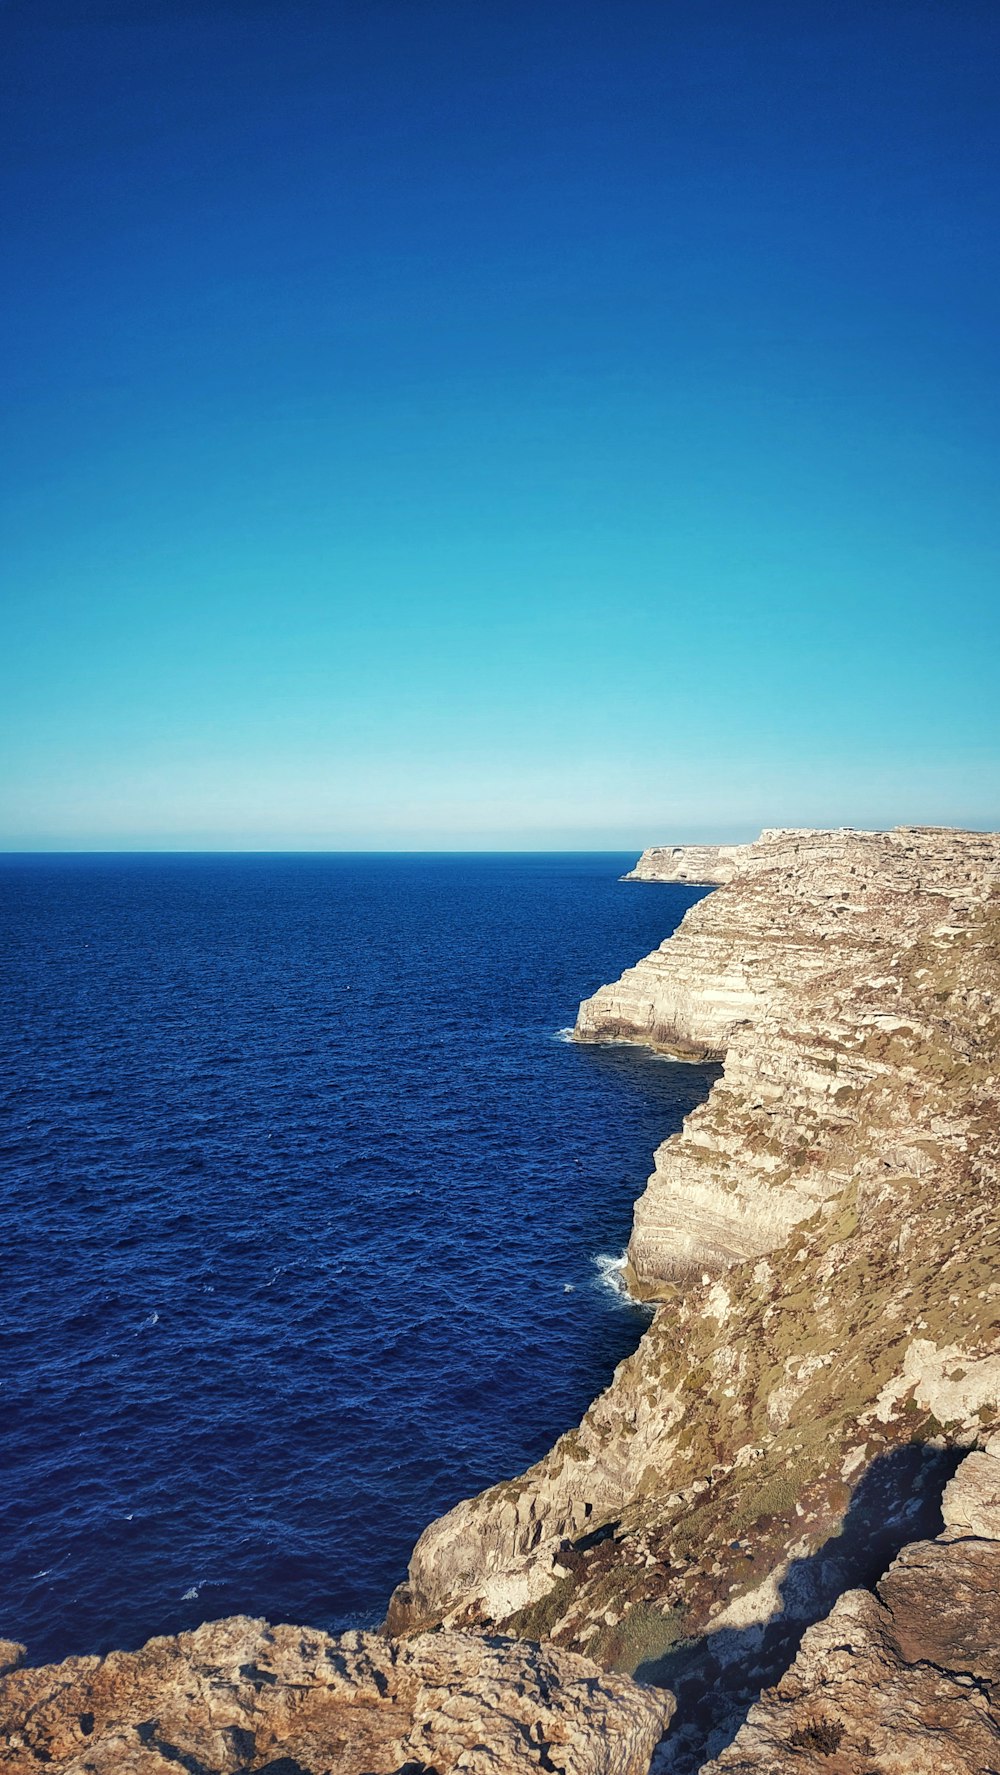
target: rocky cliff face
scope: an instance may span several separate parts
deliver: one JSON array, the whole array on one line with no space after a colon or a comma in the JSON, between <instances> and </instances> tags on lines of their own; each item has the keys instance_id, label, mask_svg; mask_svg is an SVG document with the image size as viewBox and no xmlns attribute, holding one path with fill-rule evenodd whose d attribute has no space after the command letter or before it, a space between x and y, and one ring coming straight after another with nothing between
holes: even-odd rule
<instances>
[{"instance_id":1,"label":"rocky cliff face","mask_svg":"<svg viewBox=\"0 0 1000 1775\"><path fill-rule=\"evenodd\" d=\"M402 1646L374 1634L328 1635L239 1617L205 1625L190 1634L152 1640L138 1652L68 1660L59 1666L16 1670L0 1681L0 1769L14 1775L59 1771L72 1775L230 1775L378 1775L522 1775L552 1770L564 1775L646 1775L651 1753L672 1712L671 1697L601 1671L585 1660L550 1648L451 1634L419 1637Z\"/></svg>"},{"instance_id":2,"label":"rocky cliff face","mask_svg":"<svg viewBox=\"0 0 1000 1775\"><path fill-rule=\"evenodd\" d=\"M729 881L751 847L744 845L678 845L663 847L654 847L644 850L635 867L621 879L628 881L640 881L718 885Z\"/></svg>"},{"instance_id":3,"label":"rocky cliff face","mask_svg":"<svg viewBox=\"0 0 1000 1775\"><path fill-rule=\"evenodd\" d=\"M920 1136L922 1070L917 1052L907 1061L906 1040L932 1030L945 1003L899 972L898 957L922 940L936 963L961 936L960 927L997 878L998 841L985 835L910 829L886 833L767 832L747 853L729 888L691 909L675 936L581 1006L575 1032L581 1041L637 1041L670 1053L725 1056L725 1075L706 1103L656 1155L656 1169L637 1208L629 1255L639 1291L656 1294L663 1283L768 1252L787 1238L792 1228L839 1194L854 1173L856 1155L850 1138L861 1098L902 1065L912 1076L912 1137Z\"/></svg>"},{"instance_id":4,"label":"rocky cliff face","mask_svg":"<svg viewBox=\"0 0 1000 1775\"><path fill-rule=\"evenodd\" d=\"M923 1511L929 1530L953 1449L982 1444L1000 1425L997 1084L1000 1048L1000 840L991 836L920 829L883 834L767 832L729 884L697 905L662 949L580 1008L579 1039L644 1041L663 1050L723 1055L726 1069L705 1104L658 1154L656 1172L637 1210L630 1262L637 1286L660 1303L649 1332L581 1423L529 1472L460 1505L424 1532L390 1614L397 1629L443 1621L541 1636L676 1688L683 1706L669 1766L680 1771L788 1664L805 1626L821 1618L846 1585L872 1583Z\"/></svg>"},{"instance_id":5,"label":"rocky cliff face","mask_svg":"<svg viewBox=\"0 0 1000 1775\"><path fill-rule=\"evenodd\" d=\"M806 1633L799 1654L783 1679L754 1706L731 1747L704 1767L703 1775L798 1775L811 1770L837 1775L982 1775L997 1768L1000 1739L1000 1460L974 1453L965 1460L943 1495L944 1534L935 1541L908 1544L872 1593L853 1589L842 1596L829 1616Z\"/></svg>"}]
</instances>

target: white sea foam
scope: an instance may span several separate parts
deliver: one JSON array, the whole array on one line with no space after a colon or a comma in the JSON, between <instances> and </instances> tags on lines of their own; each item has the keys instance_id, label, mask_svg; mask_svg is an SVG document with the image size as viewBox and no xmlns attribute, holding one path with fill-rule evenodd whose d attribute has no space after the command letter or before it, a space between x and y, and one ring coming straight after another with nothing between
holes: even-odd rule
<instances>
[{"instance_id":1,"label":"white sea foam","mask_svg":"<svg viewBox=\"0 0 1000 1775\"><path fill-rule=\"evenodd\" d=\"M620 1298L629 1299L624 1283L624 1272L626 1261L625 1251L616 1256L611 1254L597 1254L593 1260L599 1284Z\"/></svg>"},{"instance_id":2,"label":"white sea foam","mask_svg":"<svg viewBox=\"0 0 1000 1775\"><path fill-rule=\"evenodd\" d=\"M224 1583L224 1579L212 1579L208 1578L199 1580L182 1594L181 1600L196 1600L200 1595L202 1591L208 1588L217 1588Z\"/></svg>"},{"instance_id":3,"label":"white sea foam","mask_svg":"<svg viewBox=\"0 0 1000 1775\"><path fill-rule=\"evenodd\" d=\"M631 1310L646 1313L650 1310L644 1303L638 1302L630 1295L625 1284L624 1275L628 1254L624 1251L618 1255L608 1254L597 1254L592 1260L597 1276L597 1285L612 1295L618 1304Z\"/></svg>"},{"instance_id":4,"label":"white sea foam","mask_svg":"<svg viewBox=\"0 0 1000 1775\"><path fill-rule=\"evenodd\" d=\"M159 1316L158 1311L154 1310L141 1324L138 1329L140 1330L150 1328L159 1322Z\"/></svg>"},{"instance_id":5,"label":"white sea foam","mask_svg":"<svg viewBox=\"0 0 1000 1775\"><path fill-rule=\"evenodd\" d=\"M565 1044L572 1044L574 1039L574 1031L572 1026L561 1028L555 1032L552 1039Z\"/></svg>"}]
</instances>

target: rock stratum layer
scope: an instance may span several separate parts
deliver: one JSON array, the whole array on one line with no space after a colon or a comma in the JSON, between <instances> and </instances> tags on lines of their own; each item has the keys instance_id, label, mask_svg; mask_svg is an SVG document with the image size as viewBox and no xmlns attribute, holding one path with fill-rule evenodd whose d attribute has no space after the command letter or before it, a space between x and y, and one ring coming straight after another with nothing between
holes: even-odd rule
<instances>
[{"instance_id":1,"label":"rock stratum layer","mask_svg":"<svg viewBox=\"0 0 1000 1775\"><path fill-rule=\"evenodd\" d=\"M668 943L580 1008L579 1040L639 1041L665 1052L720 1056L725 1070L705 1103L658 1153L629 1248L634 1286L658 1304L649 1331L584 1418L532 1470L459 1505L423 1533L389 1615L396 1632L442 1623L543 1637L675 1689L682 1705L664 1769L696 1768L698 1755L725 1742L748 1703L787 1669L804 1629L822 1618L845 1589L873 1583L905 1541L938 1529L937 1502L958 1450L984 1444L1000 1424L997 1078L1000 1025L1000 840L994 835L913 828L889 833L765 832L727 885L694 906Z\"/></svg>"},{"instance_id":2,"label":"rock stratum layer","mask_svg":"<svg viewBox=\"0 0 1000 1775\"><path fill-rule=\"evenodd\" d=\"M724 1058L726 1072L706 1102L656 1154L656 1170L637 1208L629 1253L634 1277L644 1291L658 1292L662 1283L766 1253L853 1179L875 1131L863 1104L905 1072L912 1104L903 1140L917 1135L934 1047L949 1043L947 956L971 937L970 918L998 878L998 842L990 835L906 829L888 833L767 832L750 848L729 887L696 905L662 947L581 1005L575 1033L581 1041L639 1042L669 1054ZM937 1150L934 1142L913 1161L920 1172ZM847 1138L855 1128L864 1114L860 1142Z\"/></svg>"},{"instance_id":3,"label":"rock stratum layer","mask_svg":"<svg viewBox=\"0 0 1000 1775\"><path fill-rule=\"evenodd\" d=\"M0 1770L11 1775L179 1775L437 1775L529 1775L533 1771L558 1771L560 1775L646 1775L651 1754L673 1710L670 1697L600 1670L586 1660L549 1648L458 1634L426 1635L401 1645L370 1632L337 1636L235 1616L175 1637L150 1640L139 1652L70 1659L57 1666L15 1670L0 1681Z\"/></svg>"},{"instance_id":4,"label":"rock stratum layer","mask_svg":"<svg viewBox=\"0 0 1000 1775\"><path fill-rule=\"evenodd\" d=\"M640 881L702 885L720 885L729 881L746 857L750 847L746 845L677 845L662 847L654 847L644 850L634 868L621 878L626 881Z\"/></svg>"}]
</instances>

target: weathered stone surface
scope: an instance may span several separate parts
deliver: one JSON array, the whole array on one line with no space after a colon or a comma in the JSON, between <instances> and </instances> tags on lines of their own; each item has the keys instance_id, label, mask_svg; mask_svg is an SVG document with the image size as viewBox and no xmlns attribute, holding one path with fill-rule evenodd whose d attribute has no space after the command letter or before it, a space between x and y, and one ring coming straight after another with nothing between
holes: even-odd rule
<instances>
[{"instance_id":1,"label":"weathered stone surface","mask_svg":"<svg viewBox=\"0 0 1000 1775\"><path fill-rule=\"evenodd\" d=\"M716 885L729 881L750 848L746 845L676 845L644 849L635 867L624 876L622 880Z\"/></svg>"},{"instance_id":2,"label":"weathered stone surface","mask_svg":"<svg viewBox=\"0 0 1000 1775\"><path fill-rule=\"evenodd\" d=\"M829 1616L806 1633L799 1654L781 1681L761 1698L731 1745L703 1768L703 1775L799 1775L811 1770L828 1775L994 1775L1000 1764L1000 1547L993 1537L943 1539L907 1545L877 1587L876 1594L854 1590L843 1595ZM948 1488L953 1509L985 1496L992 1510L1000 1491L1000 1463L984 1455L971 1455Z\"/></svg>"},{"instance_id":3,"label":"weathered stone surface","mask_svg":"<svg viewBox=\"0 0 1000 1775\"><path fill-rule=\"evenodd\" d=\"M948 1538L969 1536L998 1541L1000 1537L1000 1461L989 1453L973 1453L966 1458L946 1488L942 1500L942 1514Z\"/></svg>"},{"instance_id":4,"label":"weathered stone surface","mask_svg":"<svg viewBox=\"0 0 1000 1775\"><path fill-rule=\"evenodd\" d=\"M529 1644L448 1633L423 1636L401 1645L367 1632L337 1636L235 1616L173 1638L153 1639L137 1652L68 1660L59 1666L20 1669L0 1682L0 1770L16 1775L44 1770L69 1775L234 1775L421 1775L529 1775L530 1771L559 1771L563 1775L645 1775L650 1755L673 1710L670 1696L605 1673L581 1657Z\"/></svg>"},{"instance_id":5,"label":"weathered stone surface","mask_svg":"<svg viewBox=\"0 0 1000 1775\"><path fill-rule=\"evenodd\" d=\"M632 1263L660 1304L645 1338L576 1428L531 1470L459 1505L422 1534L390 1616L397 1632L440 1621L540 1635L676 1688L688 1715L666 1740L673 1770L698 1766L672 1750L697 1723L705 1738L787 1666L803 1627L822 1618L843 1589L874 1581L903 1542L941 1527L909 1518L915 1485L930 1516L947 1475L948 1448L984 1446L1000 1429L1000 1231L997 1220L1000 1041L1000 841L993 835L922 830L887 833L767 833L731 883L699 902L633 987L606 989L591 1026L597 1034L725 1051L725 1075L658 1158L658 1179L639 1210ZM719 1695L717 1717L693 1722L696 1693ZM630 1024L618 1011L643 1003Z\"/></svg>"}]
</instances>

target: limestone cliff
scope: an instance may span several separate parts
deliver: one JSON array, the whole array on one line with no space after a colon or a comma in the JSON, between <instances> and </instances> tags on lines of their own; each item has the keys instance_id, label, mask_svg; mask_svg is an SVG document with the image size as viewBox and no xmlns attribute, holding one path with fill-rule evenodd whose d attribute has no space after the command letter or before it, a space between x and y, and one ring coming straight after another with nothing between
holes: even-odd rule
<instances>
[{"instance_id":1,"label":"limestone cliff","mask_svg":"<svg viewBox=\"0 0 1000 1775\"><path fill-rule=\"evenodd\" d=\"M682 1700L681 1729L666 1740L677 1770L788 1664L804 1626L821 1618L847 1584L871 1583L913 1531L915 1509L930 1523L953 1449L982 1443L1000 1423L997 1083L1000 1046L1000 840L990 835L921 829L881 833L766 832L728 884L699 903L660 950L580 1008L579 1039L644 1041L664 1051L721 1055L725 1073L679 1135L665 1145L637 1214L630 1259L637 1286L660 1302L649 1331L580 1424L530 1471L461 1504L423 1533L390 1614L393 1627L488 1625L584 1650L604 1665L670 1683Z\"/></svg>"},{"instance_id":2,"label":"limestone cliff","mask_svg":"<svg viewBox=\"0 0 1000 1775\"><path fill-rule=\"evenodd\" d=\"M426 1636L401 1645L367 1632L340 1636L235 1617L171 1638L152 1639L139 1652L70 1659L56 1666L15 1670L0 1681L0 1769L10 1775L179 1775L252 1775L453 1775L528 1775L532 1771L556 1771L563 1775L646 1775L652 1751L672 1712L671 1697L601 1671L583 1659L549 1648L454 1634Z\"/></svg>"},{"instance_id":3,"label":"limestone cliff","mask_svg":"<svg viewBox=\"0 0 1000 1775\"><path fill-rule=\"evenodd\" d=\"M645 849L635 867L621 878L626 881L639 881L717 885L729 881L751 847L744 845L676 845Z\"/></svg>"},{"instance_id":4,"label":"limestone cliff","mask_svg":"<svg viewBox=\"0 0 1000 1775\"><path fill-rule=\"evenodd\" d=\"M961 937L960 925L997 878L1000 846L992 836L922 829L882 833L769 831L747 853L732 883L691 910L672 939L581 1005L575 1033L581 1041L638 1041L666 1052L725 1058L724 1077L679 1134L659 1149L654 1173L636 1211L629 1256L641 1292L657 1293L662 1283L768 1252L850 1180L859 1157L851 1138L860 1101L900 1067L913 1074L912 1133L919 1133L921 1061L905 1056L906 1039L933 1041L944 1003L901 977L898 957L922 940L936 961ZM871 1138L868 1126L861 1130L861 1157Z\"/></svg>"}]
</instances>

